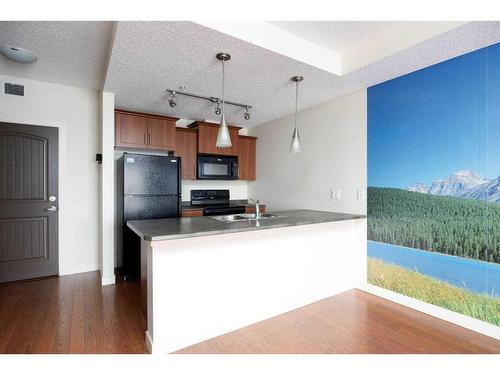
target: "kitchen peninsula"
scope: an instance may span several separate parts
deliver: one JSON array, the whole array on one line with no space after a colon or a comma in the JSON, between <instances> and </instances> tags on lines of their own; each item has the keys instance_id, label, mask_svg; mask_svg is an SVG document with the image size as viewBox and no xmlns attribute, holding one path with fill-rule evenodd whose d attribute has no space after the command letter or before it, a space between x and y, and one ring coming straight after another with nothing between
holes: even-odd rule
<instances>
[{"instance_id":1,"label":"kitchen peninsula","mask_svg":"<svg viewBox=\"0 0 500 375\"><path fill-rule=\"evenodd\" d=\"M362 285L366 274L362 261L366 250L366 220L364 215L358 215L306 210L276 212L277 217L231 222L222 222L210 217L191 217L130 221L126 224L141 238L141 276L144 286L144 301L147 318L146 342L149 350L155 353L169 353L185 347L280 314Z\"/></svg>"}]
</instances>

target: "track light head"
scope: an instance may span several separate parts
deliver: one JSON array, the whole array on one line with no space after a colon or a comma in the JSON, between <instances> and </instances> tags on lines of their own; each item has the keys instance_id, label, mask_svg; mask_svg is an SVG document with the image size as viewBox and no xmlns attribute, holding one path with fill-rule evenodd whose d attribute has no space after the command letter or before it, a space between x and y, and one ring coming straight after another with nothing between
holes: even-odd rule
<instances>
[{"instance_id":1,"label":"track light head","mask_svg":"<svg viewBox=\"0 0 500 375\"><path fill-rule=\"evenodd\" d=\"M244 115L244 119L247 120L249 120L251 118L249 110L249 107L246 107Z\"/></svg>"},{"instance_id":2,"label":"track light head","mask_svg":"<svg viewBox=\"0 0 500 375\"><path fill-rule=\"evenodd\" d=\"M218 99L216 102L215 112L214 110L216 116L217 115L221 115L222 111L220 106L220 102Z\"/></svg>"},{"instance_id":3,"label":"track light head","mask_svg":"<svg viewBox=\"0 0 500 375\"><path fill-rule=\"evenodd\" d=\"M168 102L169 106L173 108L177 105L175 99L176 101L176 96L175 92L172 92L168 100Z\"/></svg>"}]
</instances>

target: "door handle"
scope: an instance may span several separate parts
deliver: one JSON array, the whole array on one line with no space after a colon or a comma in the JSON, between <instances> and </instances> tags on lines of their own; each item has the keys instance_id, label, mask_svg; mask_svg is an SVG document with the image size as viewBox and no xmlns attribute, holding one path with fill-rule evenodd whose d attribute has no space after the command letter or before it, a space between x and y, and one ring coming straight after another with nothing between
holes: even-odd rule
<instances>
[{"instance_id":1,"label":"door handle","mask_svg":"<svg viewBox=\"0 0 500 375\"><path fill-rule=\"evenodd\" d=\"M53 212L57 211L57 207L55 206L51 206L45 209L44 210L44 211L48 211Z\"/></svg>"}]
</instances>

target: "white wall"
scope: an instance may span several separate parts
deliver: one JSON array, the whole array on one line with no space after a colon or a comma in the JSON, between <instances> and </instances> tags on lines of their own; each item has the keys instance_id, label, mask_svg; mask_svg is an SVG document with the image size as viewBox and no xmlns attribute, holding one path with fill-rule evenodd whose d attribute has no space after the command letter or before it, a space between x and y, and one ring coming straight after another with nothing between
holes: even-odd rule
<instances>
[{"instance_id":1,"label":"white wall","mask_svg":"<svg viewBox=\"0 0 500 375\"><path fill-rule=\"evenodd\" d=\"M59 271L61 275L95 270L99 269L99 168L95 160L95 155L99 149L99 93L95 91L0 75L0 82L2 90L0 94L0 121L45 126L59 127ZM3 94L4 81L25 84L25 97L20 97Z\"/></svg>"},{"instance_id":2,"label":"white wall","mask_svg":"<svg viewBox=\"0 0 500 375\"><path fill-rule=\"evenodd\" d=\"M100 235L100 259L101 279L102 285L107 285L115 282L114 267L115 269L115 161L114 156L115 134L114 97L114 93L105 92L101 92L101 145L102 159L100 179L101 185L100 205L101 210L100 215L101 222Z\"/></svg>"},{"instance_id":3,"label":"white wall","mask_svg":"<svg viewBox=\"0 0 500 375\"><path fill-rule=\"evenodd\" d=\"M302 208L351 213L366 213L366 132L367 114L366 89L359 91L298 112L298 123L302 152L297 154L289 154L289 148L293 131L293 114L250 129L247 133L257 137L257 180L248 184L248 195L259 199L266 204L268 210L298 209Z\"/></svg>"}]
</instances>

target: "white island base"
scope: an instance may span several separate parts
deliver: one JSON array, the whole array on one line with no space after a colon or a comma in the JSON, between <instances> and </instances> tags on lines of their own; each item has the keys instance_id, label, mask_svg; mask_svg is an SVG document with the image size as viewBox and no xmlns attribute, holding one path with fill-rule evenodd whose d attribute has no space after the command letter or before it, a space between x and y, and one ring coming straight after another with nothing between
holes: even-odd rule
<instances>
[{"instance_id":1,"label":"white island base","mask_svg":"<svg viewBox=\"0 0 500 375\"><path fill-rule=\"evenodd\" d=\"M147 271L147 323L146 342L150 352L165 354L226 333L363 285L366 281L366 219L350 220L218 235L157 241L142 241L141 249L144 261L143 271Z\"/></svg>"}]
</instances>

